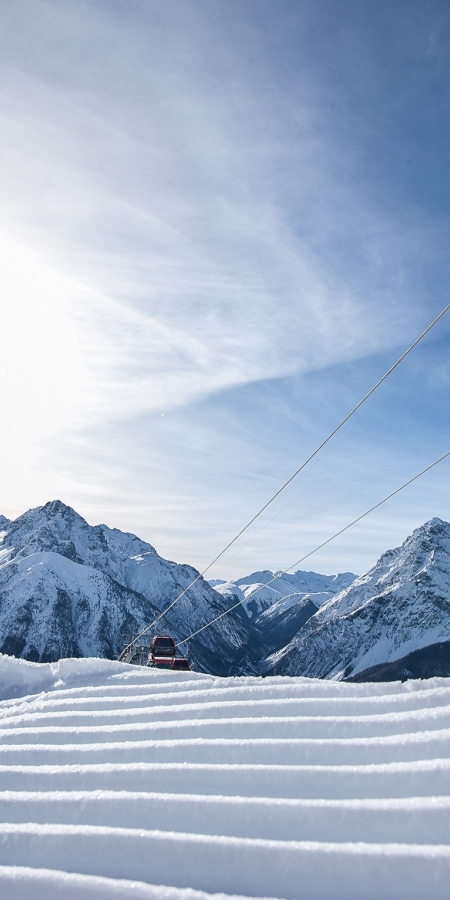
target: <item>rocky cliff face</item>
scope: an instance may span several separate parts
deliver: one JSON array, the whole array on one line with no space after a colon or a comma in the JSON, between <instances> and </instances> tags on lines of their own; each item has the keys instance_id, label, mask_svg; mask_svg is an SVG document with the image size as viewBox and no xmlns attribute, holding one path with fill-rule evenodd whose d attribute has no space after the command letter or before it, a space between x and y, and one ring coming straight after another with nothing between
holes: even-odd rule
<instances>
[{"instance_id":1,"label":"rocky cliff face","mask_svg":"<svg viewBox=\"0 0 450 900\"><path fill-rule=\"evenodd\" d=\"M103 525L92 527L72 509L58 500L29 511L11 523L3 517L0 522L0 651L35 661L53 661L63 657L84 656L116 657L124 645L128 634L137 632L150 623L199 574L192 567L163 560L153 547L137 537ZM184 647L197 668L219 674L228 674L239 651L248 639L248 619L239 608ZM227 608L227 601L201 578L161 621L158 630L173 635L176 640L182 639Z\"/></svg>"},{"instance_id":2,"label":"rocky cliff face","mask_svg":"<svg viewBox=\"0 0 450 900\"><path fill-rule=\"evenodd\" d=\"M269 657L263 667L266 672L325 678L347 678L379 665L400 659L415 651L450 639L450 524L435 518L416 530L400 547L386 552L372 569L323 605L306 623L286 647Z\"/></svg>"}]
</instances>

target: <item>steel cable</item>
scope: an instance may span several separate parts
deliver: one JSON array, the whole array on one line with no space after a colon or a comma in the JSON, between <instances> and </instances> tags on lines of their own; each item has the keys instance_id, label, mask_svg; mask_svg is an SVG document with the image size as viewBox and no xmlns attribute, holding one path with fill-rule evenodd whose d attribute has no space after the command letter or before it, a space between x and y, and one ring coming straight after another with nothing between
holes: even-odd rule
<instances>
[{"instance_id":1,"label":"steel cable","mask_svg":"<svg viewBox=\"0 0 450 900\"><path fill-rule=\"evenodd\" d=\"M252 594L252 599L261 590L267 587L274 581L282 577L315 553L327 545L336 538L345 532L368 515L411 484L446 458L450 456L450 450L418 473L398 488L358 517L349 523L329 538L310 551L281 573L277 573L272 579L262 586ZM193 638L245 602L246 598L244 598L203 626L188 637L177 643L177 646L180 646Z\"/></svg>"},{"instance_id":2,"label":"steel cable","mask_svg":"<svg viewBox=\"0 0 450 900\"><path fill-rule=\"evenodd\" d=\"M237 541L288 486L305 468L369 398L388 377L431 330L450 308L450 302L404 352L397 360L330 433L260 509L223 549L167 607L141 632L127 645L119 656L120 661L127 652L141 637L149 632L173 607L215 564Z\"/></svg>"}]
</instances>

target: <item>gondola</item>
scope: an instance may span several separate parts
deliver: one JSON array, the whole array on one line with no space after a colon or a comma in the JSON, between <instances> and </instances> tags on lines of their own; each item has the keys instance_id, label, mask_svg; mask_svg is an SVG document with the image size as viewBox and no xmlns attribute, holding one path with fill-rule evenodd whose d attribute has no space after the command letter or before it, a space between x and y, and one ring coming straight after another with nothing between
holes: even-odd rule
<instances>
[{"instance_id":1,"label":"gondola","mask_svg":"<svg viewBox=\"0 0 450 900\"><path fill-rule=\"evenodd\" d=\"M156 667L167 668L171 668L176 655L176 644L172 637L165 635L161 636L156 636L153 640L150 651L151 664Z\"/></svg>"}]
</instances>

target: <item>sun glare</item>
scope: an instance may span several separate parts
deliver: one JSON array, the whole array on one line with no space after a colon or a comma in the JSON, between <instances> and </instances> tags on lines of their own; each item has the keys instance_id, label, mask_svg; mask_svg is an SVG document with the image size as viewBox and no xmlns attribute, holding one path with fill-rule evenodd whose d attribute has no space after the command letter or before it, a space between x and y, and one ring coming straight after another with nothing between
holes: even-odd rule
<instances>
[{"instance_id":1,"label":"sun glare","mask_svg":"<svg viewBox=\"0 0 450 900\"><path fill-rule=\"evenodd\" d=\"M83 420L89 405L89 369L83 330L77 316L78 306L83 300L83 287L54 269L33 250L0 235L0 293L2 300L0 339L0 370L2 389L2 417L6 456L0 477L4 485L3 496L10 493L12 482L19 476L22 489L28 472L38 467L40 451L44 443L60 431L74 426Z\"/></svg>"},{"instance_id":2,"label":"sun glare","mask_svg":"<svg viewBox=\"0 0 450 900\"><path fill-rule=\"evenodd\" d=\"M77 300L81 300L82 288L50 267L31 249L0 237L0 291L3 299L2 326L0 336L0 363L4 388L3 413L10 427L28 437L42 437L47 436L78 421L83 409L88 381L87 364L83 346L83 335L77 319Z\"/></svg>"}]
</instances>

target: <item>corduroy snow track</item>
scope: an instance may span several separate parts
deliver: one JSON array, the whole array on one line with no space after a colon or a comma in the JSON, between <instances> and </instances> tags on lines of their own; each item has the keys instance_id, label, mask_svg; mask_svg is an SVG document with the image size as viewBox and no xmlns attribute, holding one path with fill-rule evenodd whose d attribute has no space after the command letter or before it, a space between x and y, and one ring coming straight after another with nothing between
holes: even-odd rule
<instances>
[{"instance_id":1,"label":"corduroy snow track","mask_svg":"<svg viewBox=\"0 0 450 900\"><path fill-rule=\"evenodd\" d=\"M300 678L219 678L191 673L172 673L98 660L66 660L42 666L2 657L2 668L26 673L29 692L0 702L0 885L2 897L165 898L172 900L199 900L211 894L303 900L442 900L447 897L450 873L450 683L442 679L401 684L349 684ZM91 684L86 684L86 665L91 673ZM35 671L41 680L32 691ZM42 691L43 671L50 673Z\"/></svg>"}]
</instances>

